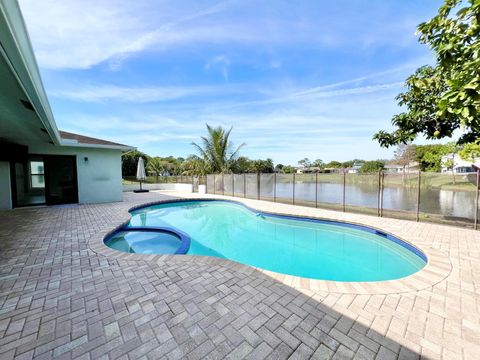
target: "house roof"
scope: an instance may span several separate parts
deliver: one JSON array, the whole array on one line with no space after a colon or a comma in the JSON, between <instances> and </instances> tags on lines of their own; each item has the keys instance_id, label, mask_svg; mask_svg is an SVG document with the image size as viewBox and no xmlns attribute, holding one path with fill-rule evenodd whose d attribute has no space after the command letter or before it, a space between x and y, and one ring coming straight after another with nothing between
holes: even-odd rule
<instances>
[{"instance_id":1,"label":"house roof","mask_svg":"<svg viewBox=\"0 0 480 360\"><path fill-rule=\"evenodd\" d=\"M73 133L63 131L59 131L62 141L62 145L67 146L74 146L78 145L82 146L96 147L115 148L127 150L134 149L134 147L122 144L101 139L95 138Z\"/></svg>"}]
</instances>

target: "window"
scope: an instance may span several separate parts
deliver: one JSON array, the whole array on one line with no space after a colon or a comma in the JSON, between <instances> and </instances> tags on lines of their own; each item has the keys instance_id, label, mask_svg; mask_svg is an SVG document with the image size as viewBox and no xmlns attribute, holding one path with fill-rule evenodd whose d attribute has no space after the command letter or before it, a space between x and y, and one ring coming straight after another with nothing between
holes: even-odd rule
<instances>
[{"instance_id":1,"label":"window","mask_svg":"<svg viewBox=\"0 0 480 360\"><path fill-rule=\"evenodd\" d=\"M30 161L29 166L30 164L30 178L31 188L36 188L41 189L45 188L44 168L44 164L43 161Z\"/></svg>"}]
</instances>

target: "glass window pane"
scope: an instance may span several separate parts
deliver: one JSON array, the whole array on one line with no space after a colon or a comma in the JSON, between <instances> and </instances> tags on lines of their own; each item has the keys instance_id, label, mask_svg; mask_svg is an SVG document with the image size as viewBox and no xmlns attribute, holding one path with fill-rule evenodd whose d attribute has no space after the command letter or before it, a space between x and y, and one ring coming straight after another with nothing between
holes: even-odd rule
<instances>
[{"instance_id":1,"label":"glass window pane","mask_svg":"<svg viewBox=\"0 0 480 360\"><path fill-rule=\"evenodd\" d=\"M44 188L45 186L44 179L44 175L32 175L32 179L31 183L32 188Z\"/></svg>"},{"instance_id":2,"label":"glass window pane","mask_svg":"<svg viewBox=\"0 0 480 360\"><path fill-rule=\"evenodd\" d=\"M44 163L41 161L32 161L30 162L31 174L34 175L43 175L44 173Z\"/></svg>"}]
</instances>

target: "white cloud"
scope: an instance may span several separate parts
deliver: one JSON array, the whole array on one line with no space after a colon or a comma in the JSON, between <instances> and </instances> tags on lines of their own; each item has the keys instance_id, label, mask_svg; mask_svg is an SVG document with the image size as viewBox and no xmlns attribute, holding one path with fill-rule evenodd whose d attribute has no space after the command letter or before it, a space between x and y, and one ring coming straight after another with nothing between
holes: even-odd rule
<instances>
[{"instance_id":1,"label":"white cloud","mask_svg":"<svg viewBox=\"0 0 480 360\"><path fill-rule=\"evenodd\" d=\"M95 86L79 86L74 89L64 90L55 90L50 92L50 95L55 97L78 101L91 102L98 102L113 101L141 103L169 101L181 98L200 96L205 96L214 93L218 93L219 90L214 87L208 86L176 86L154 87L124 87L108 85L99 85ZM223 90L228 92L228 89Z\"/></svg>"},{"instance_id":2,"label":"white cloud","mask_svg":"<svg viewBox=\"0 0 480 360\"><path fill-rule=\"evenodd\" d=\"M155 44L169 43L176 42L182 38L172 31L175 27L203 16L207 16L222 10L227 2L216 3L199 9L193 5L186 9L194 9L186 14L180 7L168 7L160 3L156 3L157 8L153 8L143 1L117 0L64 0L60 1L52 0L21 0L20 5L32 39L37 59L42 67L55 69L64 68L87 68L111 59L113 67L118 66L119 62L130 54L144 50Z\"/></svg>"},{"instance_id":3,"label":"white cloud","mask_svg":"<svg viewBox=\"0 0 480 360\"><path fill-rule=\"evenodd\" d=\"M218 67L220 70L225 82L228 82L229 72L230 60L227 56L223 55L219 55L212 58L206 63L205 68L207 70Z\"/></svg>"},{"instance_id":4,"label":"white cloud","mask_svg":"<svg viewBox=\"0 0 480 360\"><path fill-rule=\"evenodd\" d=\"M383 90L379 88L377 92L361 93L314 98L308 97L297 97L273 107L260 106L246 110L242 108L236 108L220 111L199 104L197 108L181 104L159 105L162 111L158 111L156 107L137 107L130 109L127 113L106 109L109 115L93 114L70 114L61 120L66 124L66 130L75 131L93 136L102 137L137 146L153 155L168 155L185 156L194 151L190 144L205 132L205 123L227 127L234 125L232 136L235 143L248 143L242 153L250 157L259 158L271 157L276 161L295 164L298 159L307 156L313 158L348 160L352 155L370 158L388 157L391 150L381 150L377 143L371 140L372 135L382 127L388 127L389 120L396 110L391 89Z\"/></svg>"},{"instance_id":5,"label":"white cloud","mask_svg":"<svg viewBox=\"0 0 480 360\"><path fill-rule=\"evenodd\" d=\"M304 13L300 12L300 7L291 2L263 3L247 1L208 1L176 2L136 0L61 0L19 0L32 39L37 58L41 67L55 69L85 69L107 61L116 70L126 58L135 53L147 50L162 51L174 51L187 45L240 43L255 46L275 46L283 48L292 46L341 48L347 46L359 48L380 44L387 44L402 47L417 41L413 33L418 20L409 18L384 25L389 20L388 15L371 13L361 17L353 16L353 10L348 7L341 10L347 12L343 17L321 12L322 8L315 1L305 6ZM280 62L274 61L271 66L277 67Z\"/></svg>"},{"instance_id":6,"label":"white cloud","mask_svg":"<svg viewBox=\"0 0 480 360\"><path fill-rule=\"evenodd\" d=\"M346 88L334 90L324 90L335 86L335 84L322 86L282 95L277 97L274 96L263 100L241 101L237 101L233 103L225 104L218 104L210 105L210 109L223 110L241 108L248 108L266 106L276 105L284 103L297 104L301 104L305 105L306 101L311 101L322 98L341 97L345 97L353 95L359 95L373 93L383 92L390 89L400 89L404 82L391 82L393 83L388 83L372 85L368 85L350 88ZM349 83L347 81L343 83Z\"/></svg>"}]
</instances>

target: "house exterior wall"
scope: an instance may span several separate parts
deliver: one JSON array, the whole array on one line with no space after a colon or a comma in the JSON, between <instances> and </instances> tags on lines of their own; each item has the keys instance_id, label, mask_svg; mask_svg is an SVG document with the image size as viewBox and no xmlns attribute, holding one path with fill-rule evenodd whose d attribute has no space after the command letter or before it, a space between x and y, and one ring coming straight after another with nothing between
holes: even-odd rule
<instances>
[{"instance_id":1,"label":"house exterior wall","mask_svg":"<svg viewBox=\"0 0 480 360\"><path fill-rule=\"evenodd\" d=\"M122 201L122 194L123 190L122 186L121 163L121 150L81 147L57 146L48 145L44 146L29 146L29 154L60 155L76 155L77 173L79 203L96 203ZM84 160L88 157L88 161Z\"/></svg>"},{"instance_id":2,"label":"house exterior wall","mask_svg":"<svg viewBox=\"0 0 480 360\"><path fill-rule=\"evenodd\" d=\"M0 164L0 209L11 209L12 207L11 187L10 184L10 167L9 162L1 161Z\"/></svg>"},{"instance_id":3,"label":"house exterior wall","mask_svg":"<svg viewBox=\"0 0 480 360\"><path fill-rule=\"evenodd\" d=\"M404 166L396 164L390 164L385 166L384 171L384 172L391 173L416 173L421 170L420 169L420 164L417 162L410 162L409 164L404 167Z\"/></svg>"},{"instance_id":4,"label":"house exterior wall","mask_svg":"<svg viewBox=\"0 0 480 360\"><path fill-rule=\"evenodd\" d=\"M450 167L445 166L446 162L453 159L453 168L455 173L459 173L474 172L473 165L474 164L470 161L464 160L457 154L453 155L454 154L448 154L446 155L441 157L441 165L442 163L441 172L443 173L447 173L452 171L452 168ZM480 161L480 158L474 158L475 162L476 162Z\"/></svg>"}]
</instances>

